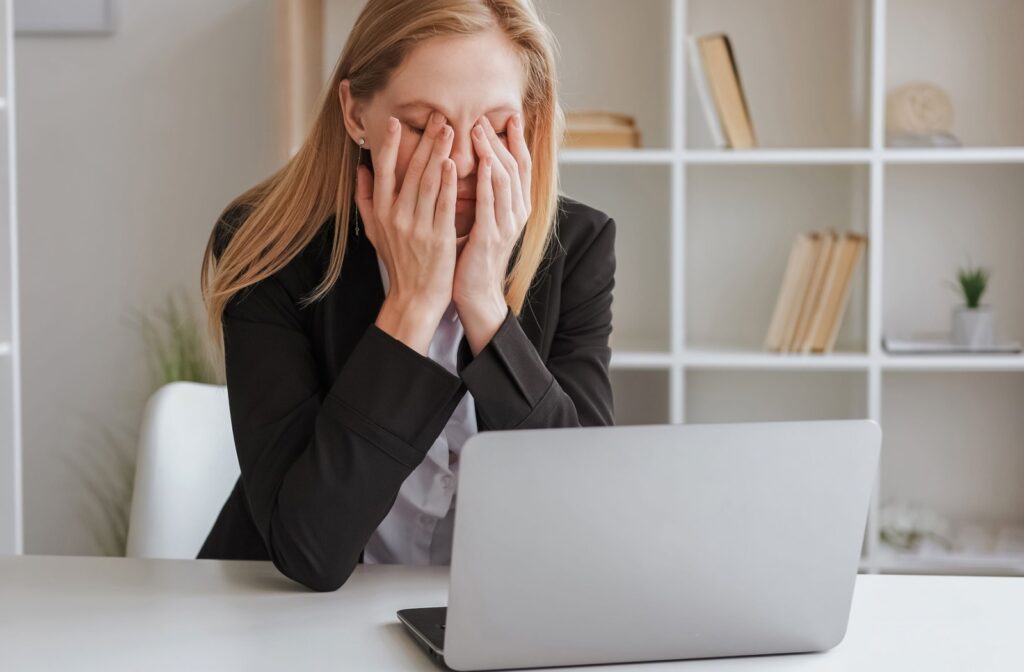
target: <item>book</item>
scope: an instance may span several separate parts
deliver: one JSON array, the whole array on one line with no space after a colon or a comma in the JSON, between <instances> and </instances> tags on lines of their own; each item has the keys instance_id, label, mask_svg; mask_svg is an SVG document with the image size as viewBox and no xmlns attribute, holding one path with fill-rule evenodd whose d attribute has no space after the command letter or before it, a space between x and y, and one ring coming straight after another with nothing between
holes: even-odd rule
<instances>
[{"instance_id":1,"label":"book","mask_svg":"<svg viewBox=\"0 0 1024 672\"><path fill-rule=\"evenodd\" d=\"M704 60L696 36L687 36L687 42L689 63L697 94L711 137L713 146L718 149L723 149L729 146L724 134L718 112L709 87Z\"/></svg>"},{"instance_id":2,"label":"book","mask_svg":"<svg viewBox=\"0 0 1024 672\"><path fill-rule=\"evenodd\" d=\"M940 147L959 147L963 145L956 136L947 132L938 131L929 133L886 133L886 147L903 148Z\"/></svg>"},{"instance_id":3,"label":"book","mask_svg":"<svg viewBox=\"0 0 1024 672\"><path fill-rule=\"evenodd\" d=\"M839 316L845 312L851 289L851 282L853 274L866 246L866 236L847 230L842 235L830 266L812 324L800 350L805 353L825 353L833 350L840 323Z\"/></svg>"},{"instance_id":4,"label":"book","mask_svg":"<svg viewBox=\"0 0 1024 672\"><path fill-rule=\"evenodd\" d=\"M792 244L771 320L763 344L764 349L776 352L823 353L832 352L852 288L852 278L866 247L867 239L865 235L851 231L839 233L833 229L806 231L798 234Z\"/></svg>"},{"instance_id":5,"label":"book","mask_svg":"<svg viewBox=\"0 0 1024 672\"><path fill-rule=\"evenodd\" d=\"M792 335L792 328L795 324L795 314L807 285L812 268L816 241L818 234L815 230L798 234L792 245L785 269L782 282L767 335L764 342L764 348L771 351L784 351L785 347Z\"/></svg>"},{"instance_id":6,"label":"book","mask_svg":"<svg viewBox=\"0 0 1024 672\"><path fill-rule=\"evenodd\" d=\"M758 146L747 102L743 90L731 43L727 35L722 32L699 37L697 40L708 84L712 94L719 117L730 147L735 148L750 148Z\"/></svg>"},{"instance_id":7,"label":"book","mask_svg":"<svg viewBox=\"0 0 1024 672\"><path fill-rule=\"evenodd\" d=\"M921 332L917 333L892 335L883 338L883 346L887 352L895 354L920 353L938 354L943 353L1019 353L1023 350L1020 341L1006 341L995 343L991 346L983 348L972 348L953 342L951 332Z\"/></svg>"},{"instance_id":8,"label":"book","mask_svg":"<svg viewBox=\"0 0 1024 672\"><path fill-rule=\"evenodd\" d=\"M634 117L620 113L598 110L575 110L566 112L566 131L562 147L571 149L586 148L637 148L641 146L641 133L636 127Z\"/></svg>"},{"instance_id":9,"label":"book","mask_svg":"<svg viewBox=\"0 0 1024 672\"><path fill-rule=\"evenodd\" d=\"M844 252L846 245L846 236L842 234L835 237L832 251L826 263L826 268L823 274L820 288L804 333L795 349L805 354L812 352L812 344L817 340L821 339L820 335L823 330L822 326L827 315L831 310L831 305L834 300L834 295L842 269L845 263Z\"/></svg>"},{"instance_id":10,"label":"book","mask_svg":"<svg viewBox=\"0 0 1024 672\"><path fill-rule=\"evenodd\" d=\"M787 344L787 352L800 351L804 340L811 323L813 313L816 309L823 283L823 279L832 260L833 251L837 238L835 231L830 230L819 233L812 270L801 304L791 338Z\"/></svg>"},{"instance_id":11,"label":"book","mask_svg":"<svg viewBox=\"0 0 1024 672\"><path fill-rule=\"evenodd\" d=\"M837 287L839 299L823 323L822 328L825 339L817 344L812 348L817 352L833 352L841 321L841 317L845 314L852 290L852 278L855 271L865 253L868 238L864 235L848 232L847 254L847 265L842 269L840 283Z\"/></svg>"}]
</instances>

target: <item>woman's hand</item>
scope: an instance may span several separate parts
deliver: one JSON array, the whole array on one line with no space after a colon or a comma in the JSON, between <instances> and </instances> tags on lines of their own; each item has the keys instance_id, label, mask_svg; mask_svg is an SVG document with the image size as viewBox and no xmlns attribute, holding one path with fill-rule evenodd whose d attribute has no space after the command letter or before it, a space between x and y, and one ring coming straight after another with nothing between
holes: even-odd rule
<instances>
[{"instance_id":1,"label":"woman's hand","mask_svg":"<svg viewBox=\"0 0 1024 672\"><path fill-rule=\"evenodd\" d=\"M511 254L532 210L531 199L532 162L525 139L521 116L518 112L509 123L508 135L509 149L504 145L485 116L473 133L474 146L480 159L478 164L475 220L464 248L459 255L455 271L453 297L472 352L475 356L485 347L506 317L509 309L504 296L504 280Z\"/></svg>"},{"instance_id":2,"label":"woman's hand","mask_svg":"<svg viewBox=\"0 0 1024 672\"><path fill-rule=\"evenodd\" d=\"M356 205L365 224L366 234L384 263L389 278L389 291L375 323L384 331L425 355L441 317L452 300L453 281L456 258L455 231L456 179L454 162L449 159L454 133L441 113L434 112L411 158L399 194L395 193L395 168L401 134L398 120L390 116L385 138L380 148L372 154L374 172L362 165L357 167Z\"/></svg>"}]
</instances>

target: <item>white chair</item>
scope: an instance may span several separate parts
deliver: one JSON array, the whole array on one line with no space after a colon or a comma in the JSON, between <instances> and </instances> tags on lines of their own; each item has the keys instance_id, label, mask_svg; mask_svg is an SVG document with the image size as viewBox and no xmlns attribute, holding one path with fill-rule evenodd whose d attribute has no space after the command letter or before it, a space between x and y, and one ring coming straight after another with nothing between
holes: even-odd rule
<instances>
[{"instance_id":1,"label":"white chair","mask_svg":"<svg viewBox=\"0 0 1024 672\"><path fill-rule=\"evenodd\" d=\"M240 473L231 426L226 386L180 381L163 385L147 401L142 422L126 549L127 557L166 558L195 558Z\"/></svg>"}]
</instances>

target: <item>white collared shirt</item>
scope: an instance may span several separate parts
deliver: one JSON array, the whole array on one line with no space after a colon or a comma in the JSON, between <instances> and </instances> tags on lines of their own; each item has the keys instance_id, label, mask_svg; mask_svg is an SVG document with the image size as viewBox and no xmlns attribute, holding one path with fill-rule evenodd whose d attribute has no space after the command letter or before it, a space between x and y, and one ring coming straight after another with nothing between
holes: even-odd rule
<instances>
[{"instance_id":1,"label":"white collared shirt","mask_svg":"<svg viewBox=\"0 0 1024 672\"><path fill-rule=\"evenodd\" d=\"M425 565L450 565L459 454L463 444L477 430L474 401L467 390L443 430L432 445L424 459L402 484L394 505L372 535L364 550L364 563L377 563ZM453 301L441 319L428 350L429 357L457 375L457 352L464 331ZM383 261L377 257L386 296L389 286L388 275Z\"/></svg>"}]
</instances>

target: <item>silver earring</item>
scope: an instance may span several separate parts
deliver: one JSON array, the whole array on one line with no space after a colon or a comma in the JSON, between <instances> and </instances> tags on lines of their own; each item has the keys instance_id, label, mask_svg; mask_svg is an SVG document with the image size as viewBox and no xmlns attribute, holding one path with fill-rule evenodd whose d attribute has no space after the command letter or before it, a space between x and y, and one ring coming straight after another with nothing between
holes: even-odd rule
<instances>
[{"instance_id":1,"label":"silver earring","mask_svg":"<svg viewBox=\"0 0 1024 672\"><path fill-rule=\"evenodd\" d=\"M360 137L358 141L359 147L359 155L357 161L357 166L362 163L362 159L363 149L365 142L365 137ZM360 230L359 228L360 218L358 209L357 207L356 212L355 234L358 238Z\"/></svg>"}]
</instances>

